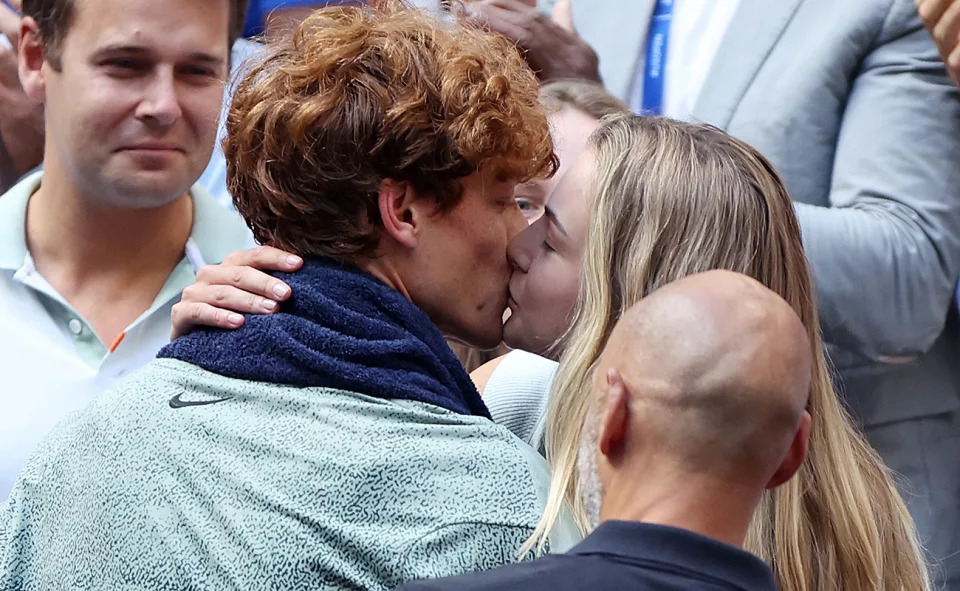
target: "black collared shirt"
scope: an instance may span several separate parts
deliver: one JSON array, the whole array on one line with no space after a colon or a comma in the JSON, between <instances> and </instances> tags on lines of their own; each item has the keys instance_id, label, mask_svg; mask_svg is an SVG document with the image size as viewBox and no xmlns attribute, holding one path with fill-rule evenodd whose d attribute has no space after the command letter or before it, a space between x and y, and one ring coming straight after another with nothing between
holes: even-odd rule
<instances>
[{"instance_id":1,"label":"black collared shirt","mask_svg":"<svg viewBox=\"0 0 960 591\"><path fill-rule=\"evenodd\" d=\"M497 589L521 591L530 590L564 591L569 590L652 590L661 591L684 590L711 591L777 591L771 569L757 557L739 548L681 529L658 525L619 521L609 521L603 523L589 536L566 554L550 555L536 561L505 566L488 572L463 575L458 577L413 583L403 587L403 591L476 591Z\"/></svg>"}]
</instances>

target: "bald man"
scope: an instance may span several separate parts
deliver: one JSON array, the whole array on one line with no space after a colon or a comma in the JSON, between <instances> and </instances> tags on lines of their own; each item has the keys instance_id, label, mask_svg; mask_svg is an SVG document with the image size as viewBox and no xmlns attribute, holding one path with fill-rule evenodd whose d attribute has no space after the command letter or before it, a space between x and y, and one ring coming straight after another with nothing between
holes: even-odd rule
<instances>
[{"instance_id":1,"label":"bald man","mask_svg":"<svg viewBox=\"0 0 960 591\"><path fill-rule=\"evenodd\" d=\"M741 590L776 590L770 567L742 549L747 530L763 491L780 485L793 476L805 457L811 417L805 411L810 385L811 347L803 324L786 302L751 278L724 271L714 271L672 282L628 310L615 327L594 371L591 408L584 430L579 466L584 482L582 493L597 529L570 552L479 574L409 584L405 591L514 589Z\"/></svg>"}]
</instances>

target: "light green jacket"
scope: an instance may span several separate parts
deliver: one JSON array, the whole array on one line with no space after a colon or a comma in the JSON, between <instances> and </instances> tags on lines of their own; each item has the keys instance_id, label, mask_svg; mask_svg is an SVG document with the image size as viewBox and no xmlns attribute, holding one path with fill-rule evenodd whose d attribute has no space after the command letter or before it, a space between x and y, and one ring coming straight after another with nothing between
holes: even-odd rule
<instances>
[{"instance_id":1,"label":"light green jacket","mask_svg":"<svg viewBox=\"0 0 960 591\"><path fill-rule=\"evenodd\" d=\"M392 589L405 581L481 570L512 562L541 517L549 478L543 458L504 428L484 418L460 415L419 402L384 400L339 390L291 387L225 378L180 361L156 360L59 425L38 450L19 479L0 518L0 589L67 589L244 589ZM576 531L566 523L550 537L553 551L563 550L578 541Z\"/></svg>"}]
</instances>

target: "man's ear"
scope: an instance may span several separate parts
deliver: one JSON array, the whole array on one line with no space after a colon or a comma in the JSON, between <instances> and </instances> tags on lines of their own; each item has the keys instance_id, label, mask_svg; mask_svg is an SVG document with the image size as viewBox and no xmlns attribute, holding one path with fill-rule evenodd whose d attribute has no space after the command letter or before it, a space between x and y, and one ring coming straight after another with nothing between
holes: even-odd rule
<instances>
[{"instance_id":1,"label":"man's ear","mask_svg":"<svg viewBox=\"0 0 960 591\"><path fill-rule=\"evenodd\" d=\"M44 47L37 22L31 17L24 17L21 21L18 48L18 71L22 87L26 95L37 102L45 102L46 88L44 66L46 59Z\"/></svg>"},{"instance_id":2,"label":"man's ear","mask_svg":"<svg viewBox=\"0 0 960 591\"><path fill-rule=\"evenodd\" d=\"M600 420L599 445L601 453L611 462L622 453L629 419L629 394L620 372L615 369L609 369L606 378L607 386L603 414Z\"/></svg>"},{"instance_id":3,"label":"man's ear","mask_svg":"<svg viewBox=\"0 0 960 591\"><path fill-rule=\"evenodd\" d=\"M386 179L381 182L378 197L378 205L384 229L385 235L404 247L415 248L424 220L436 209L431 199L422 198L409 182Z\"/></svg>"},{"instance_id":4,"label":"man's ear","mask_svg":"<svg viewBox=\"0 0 960 591\"><path fill-rule=\"evenodd\" d=\"M807 452L812 421L811 416L808 412L804 411L800 423L790 447L780 466L766 485L766 489L773 489L788 481L798 471L806 456Z\"/></svg>"}]
</instances>

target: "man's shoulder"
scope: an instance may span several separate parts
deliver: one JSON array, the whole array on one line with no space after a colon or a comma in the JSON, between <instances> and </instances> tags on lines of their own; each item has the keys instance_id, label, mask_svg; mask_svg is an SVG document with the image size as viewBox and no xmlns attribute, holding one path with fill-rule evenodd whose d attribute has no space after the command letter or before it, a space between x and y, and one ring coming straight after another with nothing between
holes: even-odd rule
<instances>
[{"instance_id":1,"label":"man's shoulder","mask_svg":"<svg viewBox=\"0 0 960 591\"><path fill-rule=\"evenodd\" d=\"M90 453L90 464L118 461L122 455L124 461L130 461L135 456L142 456L145 461L157 451L156 445L166 437L179 437L176 427L170 423L167 413L176 407L178 401L183 400L185 406L195 400L208 400L207 393L218 391L220 377L188 364L170 360L154 360L115 382L80 410L73 413L55 427L43 441L29 464L53 465L74 462L73 456L80 458Z\"/></svg>"},{"instance_id":2,"label":"man's shoulder","mask_svg":"<svg viewBox=\"0 0 960 591\"><path fill-rule=\"evenodd\" d=\"M272 567L290 559L320 562L323 575L340 574L368 587L385 577L392 582L486 568L510 561L535 525L543 509L533 488L527 459L517 452L521 443L491 422L405 401L375 399L347 391L277 385L226 378L178 360L160 358L122 380L66 424L32 461L35 474L15 490L30 530L58 538L57 545L31 559L35 565L59 564L60 549L83 540L114 547L135 562L158 560L158 572L172 572L168 556L141 556L143 548L178 539L178 556L185 559L211 548L233 548L246 539L264 539L289 525L284 515L302 515L291 535L268 548L263 564ZM362 544L379 568L367 570L332 549ZM223 529L217 507L230 507L236 527ZM205 531L200 544L184 531ZM188 569L181 576L203 578L203 571ZM112 510L122 500L123 512Z\"/></svg>"},{"instance_id":3,"label":"man's shoulder","mask_svg":"<svg viewBox=\"0 0 960 591\"><path fill-rule=\"evenodd\" d=\"M601 585L602 580L613 579L608 569L590 568L598 566L592 558L573 555L560 554L547 556L534 561L508 565L484 572L467 574L447 578L416 581L401 587L400 591L482 591L507 589L514 591L549 589L556 591L588 589L615 588Z\"/></svg>"},{"instance_id":4,"label":"man's shoulder","mask_svg":"<svg viewBox=\"0 0 960 591\"><path fill-rule=\"evenodd\" d=\"M157 418L156 407L166 405L168 400L184 389L177 387L182 380L175 379L177 372L164 360L155 360L114 383L82 409L76 412L56 427L46 439L41 449L53 448L48 451L56 458L64 454L56 448L77 449L76 444L94 445L103 442L103 436L111 442L103 446L104 453L110 450L126 432L147 435L142 429L147 422L155 422ZM91 433L96 433L96 437L91 437Z\"/></svg>"},{"instance_id":5,"label":"man's shoulder","mask_svg":"<svg viewBox=\"0 0 960 591\"><path fill-rule=\"evenodd\" d=\"M481 417L460 415L435 406L412 401L378 399L349 391L326 388L306 388L228 378L177 359L156 359L115 384L87 408L99 430L109 429L114 437L164 440L168 438L188 439L228 457L236 447L267 450L283 450L284 454L333 469L345 481L350 480L349 466L364 466L359 478L366 483L370 474L380 473L387 479L420 482L419 487L456 496L458 512L468 517L472 510L488 519L536 521L550 479L543 458L501 426ZM450 478L452 470L465 476L483 474L483 478ZM492 509L489 500L493 495L503 500ZM243 430L242 441L236 440L235 429ZM195 430L201 422L204 430Z\"/></svg>"},{"instance_id":6,"label":"man's shoulder","mask_svg":"<svg viewBox=\"0 0 960 591\"><path fill-rule=\"evenodd\" d=\"M609 554L561 554L549 555L535 561L508 565L484 572L472 573L447 578L416 581L401 587L399 591L489 591L506 589L517 591L549 589L553 591L579 591L585 589L656 589L664 591L732 591L743 588L736 584L665 566L655 562L622 560Z\"/></svg>"},{"instance_id":7,"label":"man's shoulder","mask_svg":"<svg viewBox=\"0 0 960 591\"><path fill-rule=\"evenodd\" d=\"M151 406L155 403L168 400L175 394L190 390L216 389L219 385L220 377L193 365L181 361L162 359L155 359L115 382L88 407L92 411L104 412L113 415L126 408L133 409L142 406Z\"/></svg>"},{"instance_id":8,"label":"man's shoulder","mask_svg":"<svg viewBox=\"0 0 960 591\"><path fill-rule=\"evenodd\" d=\"M531 506L542 504L549 478L545 460L531 448L503 427L486 418L459 414L425 403L397 400L378 400L354 393L341 392L341 402L332 402L330 406L347 414L344 420L352 422L362 431L375 434L392 451L388 456L370 457L372 462L390 464L411 471L421 471L423 479L429 480L439 490L457 491L461 508L468 508L476 498L486 513L490 511L489 495L496 495L503 502L499 505L504 509L516 508L518 503L529 501ZM483 474L483 478L451 478L448 470L436 470L435 466L443 466L467 476ZM467 488L478 492L480 497L464 497Z\"/></svg>"}]
</instances>

